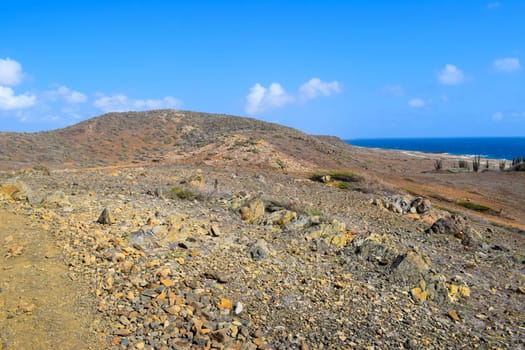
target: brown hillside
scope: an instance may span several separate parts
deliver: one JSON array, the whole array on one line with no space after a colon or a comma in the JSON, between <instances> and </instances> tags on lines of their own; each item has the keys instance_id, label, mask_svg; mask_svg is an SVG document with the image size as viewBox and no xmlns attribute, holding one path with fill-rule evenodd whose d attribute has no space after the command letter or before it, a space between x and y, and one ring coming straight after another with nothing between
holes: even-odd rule
<instances>
[{"instance_id":1,"label":"brown hillside","mask_svg":"<svg viewBox=\"0 0 525 350\"><path fill-rule=\"evenodd\" d=\"M89 167L151 162L197 162L255 166L298 170L311 169L316 165L329 168L337 166L335 158L326 156L340 152L332 140L311 136L294 129L253 119L214 114L169 110L159 110L144 112L111 113L90 119L63 129L34 133L0 133L0 161L4 169L45 165L53 168L76 167Z\"/></svg>"}]
</instances>

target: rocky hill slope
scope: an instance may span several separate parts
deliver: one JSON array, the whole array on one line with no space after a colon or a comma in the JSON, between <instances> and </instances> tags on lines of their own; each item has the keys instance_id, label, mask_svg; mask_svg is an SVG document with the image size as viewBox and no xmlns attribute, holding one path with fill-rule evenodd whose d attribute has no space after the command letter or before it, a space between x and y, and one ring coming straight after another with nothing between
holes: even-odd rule
<instances>
[{"instance_id":1,"label":"rocky hill slope","mask_svg":"<svg viewBox=\"0 0 525 350\"><path fill-rule=\"evenodd\" d=\"M455 159L443 158L444 171L432 171L435 156L353 148L336 138L311 136L289 128L250 119L189 112L155 111L143 113L108 114L61 130L32 134L0 134L2 166L10 171L0 171L0 349L70 347L132 349L394 349L525 348L525 237L522 229L525 197L514 189L525 182L524 173L498 171L496 165L480 173L459 173L453 168Z\"/></svg>"},{"instance_id":2,"label":"rocky hill slope","mask_svg":"<svg viewBox=\"0 0 525 350\"><path fill-rule=\"evenodd\" d=\"M336 158L328 155L341 152L342 140L337 146L332 139L312 136L291 128L247 118L213 114L168 110L144 112L109 113L63 129L34 133L0 133L0 165L4 168L31 167L35 165L43 165L54 168L75 167L87 167L158 162L164 163L183 162L246 166L269 167L291 170L310 169L315 166L330 168L337 166Z\"/></svg>"}]
</instances>

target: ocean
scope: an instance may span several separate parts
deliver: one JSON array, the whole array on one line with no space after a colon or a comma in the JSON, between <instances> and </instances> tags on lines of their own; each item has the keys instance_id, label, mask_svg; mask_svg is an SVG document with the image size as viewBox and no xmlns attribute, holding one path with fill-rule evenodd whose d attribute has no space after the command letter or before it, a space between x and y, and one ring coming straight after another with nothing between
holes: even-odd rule
<instances>
[{"instance_id":1,"label":"ocean","mask_svg":"<svg viewBox=\"0 0 525 350\"><path fill-rule=\"evenodd\" d=\"M479 155L483 158L502 159L511 160L516 157L525 157L525 137L473 137L471 138L411 138L389 139L364 139L344 140L350 144L356 146L371 148L416 151L431 153L444 153L454 155L459 155L470 156Z\"/></svg>"}]
</instances>

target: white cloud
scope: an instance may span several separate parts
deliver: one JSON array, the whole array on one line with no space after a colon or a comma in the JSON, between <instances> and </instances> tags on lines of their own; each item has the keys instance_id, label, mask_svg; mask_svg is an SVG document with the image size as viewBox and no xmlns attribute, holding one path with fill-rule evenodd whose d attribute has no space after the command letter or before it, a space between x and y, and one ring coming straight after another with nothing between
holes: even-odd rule
<instances>
[{"instance_id":1,"label":"white cloud","mask_svg":"<svg viewBox=\"0 0 525 350\"><path fill-rule=\"evenodd\" d=\"M67 86L59 86L56 90L50 91L46 94L48 98L54 101L59 98L63 98L69 103L74 104L83 103L87 101L87 96L80 92L69 89Z\"/></svg>"},{"instance_id":2,"label":"white cloud","mask_svg":"<svg viewBox=\"0 0 525 350\"><path fill-rule=\"evenodd\" d=\"M292 95L286 92L282 86L278 83L273 83L267 88L257 83L250 89L250 93L246 97L246 104L245 109L248 114L257 114L272 109L282 107L289 104L305 102L312 99L316 98L321 95L328 96L342 91L342 86L338 81L324 82L317 78L313 78L301 85L297 95Z\"/></svg>"},{"instance_id":3,"label":"white cloud","mask_svg":"<svg viewBox=\"0 0 525 350\"><path fill-rule=\"evenodd\" d=\"M495 121L499 121L503 119L503 113L501 112L497 112L492 115L492 120Z\"/></svg>"},{"instance_id":4,"label":"white cloud","mask_svg":"<svg viewBox=\"0 0 525 350\"><path fill-rule=\"evenodd\" d=\"M408 101L408 105L411 107L416 108L421 108L425 106L426 106L426 102L422 99L418 98L413 98Z\"/></svg>"},{"instance_id":5,"label":"white cloud","mask_svg":"<svg viewBox=\"0 0 525 350\"><path fill-rule=\"evenodd\" d=\"M400 85L385 85L381 90L381 92L385 95L390 96L394 96L398 97L406 95L405 94L404 88Z\"/></svg>"},{"instance_id":6,"label":"white cloud","mask_svg":"<svg viewBox=\"0 0 525 350\"><path fill-rule=\"evenodd\" d=\"M0 86L0 110L12 110L23 109L31 107L35 104L36 98L34 95L29 94L15 95L14 90L8 87Z\"/></svg>"},{"instance_id":7,"label":"white cloud","mask_svg":"<svg viewBox=\"0 0 525 350\"><path fill-rule=\"evenodd\" d=\"M500 2L490 2L492 3L488 3L486 7L489 9L493 9L497 8L501 6Z\"/></svg>"},{"instance_id":8,"label":"white cloud","mask_svg":"<svg viewBox=\"0 0 525 350\"><path fill-rule=\"evenodd\" d=\"M125 94L116 94L118 95L107 96L103 95L94 101L93 106L98 108L105 112L114 112L131 111L152 109L175 108L181 105L181 101L171 96L167 96L162 99L129 99Z\"/></svg>"},{"instance_id":9,"label":"white cloud","mask_svg":"<svg viewBox=\"0 0 525 350\"><path fill-rule=\"evenodd\" d=\"M510 116L514 118L525 118L525 112L514 112L510 113Z\"/></svg>"},{"instance_id":10,"label":"white cloud","mask_svg":"<svg viewBox=\"0 0 525 350\"><path fill-rule=\"evenodd\" d=\"M17 61L7 58L5 59L0 59L0 84L5 85L11 86L19 84L22 80L23 75L22 72L22 66Z\"/></svg>"},{"instance_id":11,"label":"white cloud","mask_svg":"<svg viewBox=\"0 0 525 350\"><path fill-rule=\"evenodd\" d=\"M293 102L294 98L285 91L280 84L276 83L270 84L269 88L266 88L257 83L250 89L250 93L246 98L246 105L245 109L248 114L257 114L269 109L277 108Z\"/></svg>"},{"instance_id":12,"label":"white cloud","mask_svg":"<svg viewBox=\"0 0 525 350\"><path fill-rule=\"evenodd\" d=\"M521 69L521 66L518 58L500 58L502 59L497 59L493 62L493 66L497 71L504 72L508 73L518 71Z\"/></svg>"},{"instance_id":13,"label":"white cloud","mask_svg":"<svg viewBox=\"0 0 525 350\"><path fill-rule=\"evenodd\" d=\"M307 82L301 85L299 90L302 98L307 100L315 98L321 94L325 96L329 96L335 93L341 92L342 88L341 84L337 81L327 82L323 82L317 78L312 78Z\"/></svg>"},{"instance_id":14,"label":"white cloud","mask_svg":"<svg viewBox=\"0 0 525 350\"><path fill-rule=\"evenodd\" d=\"M452 64L446 64L443 70L439 73L438 77L438 81L442 84L447 85L456 85L460 84L464 82L465 78L464 74L459 68Z\"/></svg>"}]
</instances>

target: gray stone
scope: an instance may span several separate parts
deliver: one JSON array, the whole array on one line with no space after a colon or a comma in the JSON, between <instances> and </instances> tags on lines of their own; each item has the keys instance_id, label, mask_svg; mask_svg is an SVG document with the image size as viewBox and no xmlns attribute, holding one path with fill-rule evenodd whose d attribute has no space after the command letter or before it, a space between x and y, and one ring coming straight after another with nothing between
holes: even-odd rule
<instances>
[{"instance_id":1,"label":"gray stone","mask_svg":"<svg viewBox=\"0 0 525 350\"><path fill-rule=\"evenodd\" d=\"M107 208L104 208L99 217L97 221L97 223L106 225L110 225L115 223L115 220L113 216Z\"/></svg>"},{"instance_id":2,"label":"gray stone","mask_svg":"<svg viewBox=\"0 0 525 350\"><path fill-rule=\"evenodd\" d=\"M269 254L269 250L268 247L267 242L262 239L260 239L250 248L249 253L250 256L253 260L258 261L265 259Z\"/></svg>"}]
</instances>

